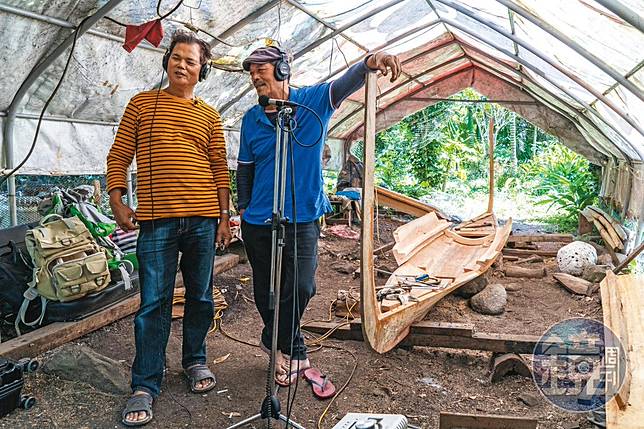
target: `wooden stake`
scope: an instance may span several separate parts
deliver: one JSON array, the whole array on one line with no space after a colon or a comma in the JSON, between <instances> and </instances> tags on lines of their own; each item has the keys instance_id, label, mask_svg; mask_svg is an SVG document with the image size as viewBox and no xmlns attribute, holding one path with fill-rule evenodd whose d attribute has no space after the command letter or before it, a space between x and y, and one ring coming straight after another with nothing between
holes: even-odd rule
<instances>
[{"instance_id":1,"label":"wooden stake","mask_svg":"<svg viewBox=\"0 0 644 429\"><path fill-rule=\"evenodd\" d=\"M489 195L487 212L489 213L493 212L494 198L494 119L492 115L489 122Z\"/></svg>"},{"instance_id":2,"label":"wooden stake","mask_svg":"<svg viewBox=\"0 0 644 429\"><path fill-rule=\"evenodd\" d=\"M362 197L362 209L363 219L368 220L362 223L361 246L361 274L362 278L361 285L360 314L365 315L370 314L376 309L380 307L376 297L376 290L370 286L375 284L373 259L374 207L375 194L374 187L376 115L377 87L377 73L368 73L366 78L365 99L364 142L364 157L363 161L364 167ZM362 323L363 338L374 338L376 326L368 326Z\"/></svg>"},{"instance_id":3,"label":"wooden stake","mask_svg":"<svg viewBox=\"0 0 644 429\"><path fill-rule=\"evenodd\" d=\"M506 277L532 278L542 278L546 276L546 271L545 267L539 268L527 268L515 266L507 266L504 270Z\"/></svg>"},{"instance_id":4,"label":"wooden stake","mask_svg":"<svg viewBox=\"0 0 644 429\"><path fill-rule=\"evenodd\" d=\"M613 271L615 274L619 274L620 271L625 267L634 259L644 250L644 241L630 254L617 266L615 268Z\"/></svg>"}]
</instances>

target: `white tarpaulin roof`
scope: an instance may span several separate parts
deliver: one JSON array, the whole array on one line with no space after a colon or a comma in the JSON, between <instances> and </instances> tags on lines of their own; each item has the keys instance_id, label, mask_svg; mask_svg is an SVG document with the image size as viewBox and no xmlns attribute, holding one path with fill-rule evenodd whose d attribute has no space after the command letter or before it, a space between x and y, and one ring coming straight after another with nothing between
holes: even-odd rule
<instances>
[{"instance_id":1,"label":"white tarpaulin roof","mask_svg":"<svg viewBox=\"0 0 644 429\"><path fill-rule=\"evenodd\" d=\"M45 121L34 155L19 172L23 174L57 174L104 173L104 159L113 138L118 121L129 99L138 92L158 85L161 80L161 57L173 31L187 23L201 30L200 35L213 46L213 53L230 70L239 69L239 60L270 37L278 40L294 56L292 85L305 85L332 79L371 50L384 50L401 55L405 74L392 84L386 77L379 78L378 129L384 129L417 110L468 87L504 104L545 130L560 137L566 145L603 166L624 164L637 171L644 156L644 36L643 29L644 2L639 0L605 1L581 0L399 0L383 1L347 0L244 0L185 0L163 23L166 35L159 49L144 42L130 54L121 47L126 28L103 17L78 40L67 74L46 114L61 118L63 122ZM7 112L20 86L31 75L31 70L72 33L72 27L107 4L106 0L58 0L52 1L0 0L0 25L3 43L0 53L0 111ZM197 93L221 112L226 126L232 168L238 142L237 131L243 112L257 101L247 74L217 69L197 89ZM58 81L68 55L68 49L37 78L17 105L18 118L13 131L13 166L29 151L38 114ZM347 100L332 119L329 137L344 141L361 137L363 95L361 91ZM106 15L124 24L140 24L157 18L157 3L162 14L172 10L177 1L123 0ZM6 135L3 140L6 168Z\"/></svg>"}]
</instances>

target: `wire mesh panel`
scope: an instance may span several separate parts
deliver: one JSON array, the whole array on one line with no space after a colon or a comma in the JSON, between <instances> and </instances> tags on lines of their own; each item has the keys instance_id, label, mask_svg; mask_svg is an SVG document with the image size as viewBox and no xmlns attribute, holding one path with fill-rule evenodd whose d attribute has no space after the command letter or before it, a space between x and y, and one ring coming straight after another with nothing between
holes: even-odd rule
<instances>
[{"instance_id":1,"label":"wire mesh panel","mask_svg":"<svg viewBox=\"0 0 644 429\"><path fill-rule=\"evenodd\" d=\"M56 188L63 189L72 189L81 185L89 185L95 188L95 195L99 196L100 203L99 208L106 214L111 215L109 204L109 196L106 191L106 175L75 175L71 176L19 175L16 179L16 190L17 224L24 224L40 220L41 216L38 212L38 206L42 199L50 194ZM0 228L6 228L10 226L10 210L6 184L3 184L0 190Z\"/></svg>"}]
</instances>

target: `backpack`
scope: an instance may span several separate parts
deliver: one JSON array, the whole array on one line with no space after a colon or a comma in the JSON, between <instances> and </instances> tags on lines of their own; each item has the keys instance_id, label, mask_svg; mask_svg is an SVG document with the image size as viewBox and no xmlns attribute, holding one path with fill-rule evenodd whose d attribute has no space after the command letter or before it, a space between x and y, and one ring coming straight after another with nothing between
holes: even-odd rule
<instances>
[{"instance_id":1,"label":"backpack","mask_svg":"<svg viewBox=\"0 0 644 429\"><path fill-rule=\"evenodd\" d=\"M23 300L23 295L28 287L28 283L32 280L33 272L29 258L25 248L14 241L10 240L7 244L0 245L0 313L3 317L11 314L17 315Z\"/></svg>"},{"instance_id":2,"label":"backpack","mask_svg":"<svg viewBox=\"0 0 644 429\"><path fill-rule=\"evenodd\" d=\"M26 245L34 267L32 280L26 292L15 325L16 331L20 335L19 327L20 321L29 327L42 323L48 300L64 302L76 300L90 293L97 292L107 287L111 280L108 265L108 257L106 251L96 243L88 229L78 217L63 218L55 214L44 217L39 226L27 231L25 239ZM37 297L41 298L41 314L34 322L26 322L25 316L29 303Z\"/></svg>"}]
</instances>

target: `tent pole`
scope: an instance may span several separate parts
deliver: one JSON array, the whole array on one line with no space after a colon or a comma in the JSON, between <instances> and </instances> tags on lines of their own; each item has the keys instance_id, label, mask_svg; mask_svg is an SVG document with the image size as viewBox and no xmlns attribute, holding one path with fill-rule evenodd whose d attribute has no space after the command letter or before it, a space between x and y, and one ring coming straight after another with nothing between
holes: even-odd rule
<instances>
[{"instance_id":1,"label":"tent pole","mask_svg":"<svg viewBox=\"0 0 644 429\"><path fill-rule=\"evenodd\" d=\"M134 209L133 187L133 176L131 168L128 168L127 171L127 179L126 177L127 183L127 203L129 207Z\"/></svg>"},{"instance_id":2,"label":"tent pole","mask_svg":"<svg viewBox=\"0 0 644 429\"><path fill-rule=\"evenodd\" d=\"M450 0L434 0L463 14L484 25L497 33L518 44L538 57L559 71L574 82L600 100L609 108L614 111L617 115L630 125L640 134L644 136L644 129L637 123L625 112L617 106L612 101L589 85L572 72L550 58L546 54L519 38L509 33L502 28L492 22L480 17L475 13L457 3ZM514 55L497 44L489 41L476 34L474 37L504 53L510 57L514 57L517 61L521 62L522 58ZM463 31L463 26L446 17L441 17L444 23L451 25ZM644 151L634 146L635 151L640 157L644 157ZM587 103L583 103L585 108L594 111ZM467 33L472 35L472 30L467 31ZM601 116L599 120L604 120Z\"/></svg>"},{"instance_id":3,"label":"tent pole","mask_svg":"<svg viewBox=\"0 0 644 429\"><path fill-rule=\"evenodd\" d=\"M53 63L72 45L76 32L78 32L79 37L87 31L99 20L107 14L124 0L110 0L93 15L83 22L84 23L71 34L52 52L34 67L16 93L10 105L7 110L7 119L4 125L3 134L5 162L4 166L6 170L11 170L15 167L13 129L14 131L16 116L22 100L32 85L43 73L49 66ZM7 180L8 190L8 195L10 210L10 225L13 226L17 225L17 213L15 179L15 175L13 175Z\"/></svg>"},{"instance_id":4,"label":"tent pole","mask_svg":"<svg viewBox=\"0 0 644 429\"><path fill-rule=\"evenodd\" d=\"M549 77L544 72L520 57L515 57L515 60L531 70L539 76L547 80L554 86L574 100L585 108L587 112L591 113L604 123L623 139L623 140L639 157L644 157L644 151L638 147L634 146L630 142L613 124L609 122L594 109L578 97L574 95L567 89ZM483 38L472 30L461 24L446 17L440 18L446 23L476 38L483 43L496 49L509 57L513 57L512 53L498 44L485 38ZM485 21L478 17L471 17L502 34L505 32L501 29L497 29L493 25L485 23ZM582 87L595 95L597 91L589 89L587 85L582 83ZM629 123L630 119L622 113L621 117ZM556 68L558 67L544 56L544 61L549 62ZM516 40L520 45L527 49L523 42ZM638 126L635 129L639 131L642 128ZM443 2L447 0L435 0L441 2ZM644 129L640 132L644 135ZM568 72L561 71L565 74ZM539 54L532 52L539 56Z\"/></svg>"},{"instance_id":5,"label":"tent pole","mask_svg":"<svg viewBox=\"0 0 644 429\"><path fill-rule=\"evenodd\" d=\"M591 63L618 82L641 100L644 101L644 93L634 84L606 63L596 56L588 51L573 39L567 36L558 30L552 25L532 13L528 10L515 4L511 1L507 0L495 0L514 12L522 16L572 49Z\"/></svg>"},{"instance_id":6,"label":"tent pole","mask_svg":"<svg viewBox=\"0 0 644 429\"><path fill-rule=\"evenodd\" d=\"M614 0L594 0L603 6L642 32L644 32L644 23L640 15L623 4Z\"/></svg>"}]
</instances>

